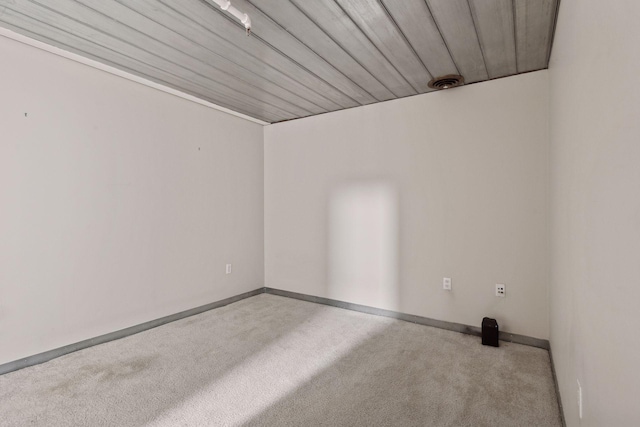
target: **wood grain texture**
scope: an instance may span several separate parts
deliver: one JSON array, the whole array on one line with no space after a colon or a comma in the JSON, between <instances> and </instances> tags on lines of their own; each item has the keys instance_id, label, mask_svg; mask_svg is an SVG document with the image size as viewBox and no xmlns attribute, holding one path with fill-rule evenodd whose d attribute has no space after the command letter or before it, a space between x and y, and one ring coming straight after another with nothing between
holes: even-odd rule
<instances>
[{"instance_id":1,"label":"wood grain texture","mask_svg":"<svg viewBox=\"0 0 640 427\"><path fill-rule=\"evenodd\" d=\"M55 24L48 24L53 21L50 15L51 11L43 10L35 5L23 2L18 11L8 6L4 7L0 20L3 26L35 39L121 69L158 83L163 84L220 105L269 122L285 120L296 117L292 113L281 112L276 108L256 103L254 99L240 95L224 86L201 84L195 78L176 71L173 67L157 68L152 57L145 52L137 51L128 52L127 45L116 45L111 48L101 44L106 36L87 26L81 25L67 17L55 16Z\"/></svg>"},{"instance_id":2,"label":"wood grain texture","mask_svg":"<svg viewBox=\"0 0 640 427\"><path fill-rule=\"evenodd\" d=\"M258 37L239 37L238 32L244 29L202 1L192 1L177 5L175 0L153 0L161 4L159 8L167 13L174 14L176 18L209 30L205 37L210 33L215 34L216 38L212 37L212 42L225 45L238 57L243 58L244 56L256 58L263 67L269 66L288 76L308 89L297 92L303 94L309 91L315 93L312 97L316 103L330 111L345 107L338 102L344 98L350 106L353 101L332 86L279 51L274 49Z\"/></svg>"},{"instance_id":3,"label":"wood grain texture","mask_svg":"<svg viewBox=\"0 0 640 427\"><path fill-rule=\"evenodd\" d=\"M265 117L267 123L282 120L286 120L270 111L261 110L254 105L245 104L229 98L224 94L199 86L175 76L129 58L121 56L109 60L111 51L101 49L81 38L74 40L74 46L66 45L58 41L60 31L52 27L42 28L38 22L30 22L31 18L19 14L7 9L0 21L0 26L30 38L101 63L118 69L144 79L215 104L252 117ZM21 26L16 26L8 21L19 22ZM27 28L37 28L37 33L31 31Z\"/></svg>"},{"instance_id":4,"label":"wood grain texture","mask_svg":"<svg viewBox=\"0 0 640 427\"><path fill-rule=\"evenodd\" d=\"M278 62L284 66L276 67L269 62L261 59L234 44L233 40L229 40L211 30L211 26L204 26L180 14L175 10L168 7L164 7L156 0L116 0L134 11L175 32L196 45L211 52L207 55L222 62L230 62L233 68L239 67L255 74L259 74L263 78L296 95L311 104L303 107L310 109L318 109L325 111L340 109L339 105L331 101L322 95L310 89L298 80L296 71L300 71L294 63L286 63L286 58L282 56Z\"/></svg>"},{"instance_id":5,"label":"wood grain texture","mask_svg":"<svg viewBox=\"0 0 640 427\"><path fill-rule=\"evenodd\" d=\"M469 6L467 0L426 0L428 5L448 47L455 64L467 83L477 82L489 79L482 52Z\"/></svg>"},{"instance_id":6,"label":"wood grain texture","mask_svg":"<svg viewBox=\"0 0 640 427\"><path fill-rule=\"evenodd\" d=\"M396 98L393 94L365 68L348 53L301 10L294 4L289 1L275 0L251 0L251 3L276 22L287 22L286 30L295 37L328 62L335 68L367 92L378 101Z\"/></svg>"},{"instance_id":7,"label":"wood grain texture","mask_svg":"<svg viewBox=\"0 0 640 427\"><path fill-rule=\"evenodd\" d=\"M396 24L387 12L383 5L377 1L367 0L336 0L337 2L357 26L378 49L395 67L410 84L416 92L421 93L432 90L427 86L432 76Z\"/></svg>"},{"instance_id":8,"label":"wood grain texture","mask_svg":"<svg viewBox=\"0 0 640 427\"><path fill-rule=\"evenodd\" d=\"M551 47L557 4L557 0L514 0L515 11L518 72L526 72L546 68L548 65L548 58Z\"/></svg>"},{"instance_id":9,"label":"wood grain texture","mask_svg":"<svg viewBox=\"0 0 640 427\"><path fill-rule=\"evenodd\" d=\"M328 34L335 40L353 57L381 82L397 97L413 95L418 93L394 66L365 35L339 5L332 0L319 0L315 1L297 0L290 0L302 10Z\"/></svg>"},{"instance_id":10,"label":"wood grain texture","mask_svg":"<svg viewBox=\"0 0 640 427\"><path fill-rule=\"evenodd\" d=\"M285 27L275 22L246 0L234 0L234 6L251 15L253 25L253 35L263 40L271 46L291 58L306 69L311 71L326 82L332 82L332 86L341 93L339 104L346 108L366 104L375 101L373 97L336 69L332 65L286 31Z\"/></svg>"},{"instance_id":11,"label":"wood grain texture","mask_svg":"<svg viewBox=\"0 0 640 427\"><path fill-rule=\"evenodd\" d=\"M265 78L258 68L255 72L250 68L246 68L198 43L184 36L179 32L158 23L154 20L138 12L133 8L115 1L106 2L102 0L75 0L79 3L105 16L111 17L127 28L136 31L123 34L123 30L119 30L122 35L128 35L127 41L133 44L138 38L145 48L159 53L166 58L174 58L178 61L183 60L185 65L229 86L234 88L245 86L265 92L275 98L268 98L272 103L277 99L278 106L282 100L286 102L283 107L296 109L296 113L315 114L326 112L323 108L309 101L270 79ZM128 1L130 5L135 5L137 1Z\"/></svg>"},{"instance_id":12,"label":"wood grain texture","mask_svg":"<svg viewBox=\"0 0 640 427\"><path fill-rule=\"evenodd\" d=\"M251 16L253 36L248 37L238 21L207 0L0 0L0 25L27 36L98 61L155 82L267 122L278 122L428 92L427 83L432 77L459 73L470 83L546 68L551 47L558 0L233 0L234 6Z\"/></svg>"},{"instance_id":13,"label":"wood grain texture","mask_svg":"<svg viewBox=\"0 0 640 427\"><path fill-rule=\"evenodd\" d=\"M424 0L406 0L402 1L392 0L383 0L384 5L433 77L459 73L453 61L442 36Z\"/></svg>"},{"instance_id":14,"label":"wood grain texture","mask_svg":"<svg viewBox=\"0 0 640 427\"><path fill-rule=\"evenodd\" d=\"M483 53L489 78L497 78L517 73L514 19L513 0L468 0Z\"/></svg>"}]
</instances>

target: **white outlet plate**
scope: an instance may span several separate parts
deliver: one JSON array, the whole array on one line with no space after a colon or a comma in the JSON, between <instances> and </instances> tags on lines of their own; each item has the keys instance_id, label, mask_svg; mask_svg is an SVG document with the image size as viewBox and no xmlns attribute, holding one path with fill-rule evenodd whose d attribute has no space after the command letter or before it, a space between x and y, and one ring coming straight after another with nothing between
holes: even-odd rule
<instances>
[{"instance_id":1,"label":"white outlet plate","mask_svg":"<svg viewBox=\"0 0 640 427\"><path fill-rule=\"evenodd\" d=\"M505 297L506 295L506 286L503 284L496 284L496 296L499 297Z\"/></svg>"},{"instance_id":2,"label":"white outlet plate","mask_svg":"<svg viewBox=\"0 0 640 427\"><path fill-rule=\"evenodd\" d=\"M232 272L232 264L226 264L226 274L231 274Z\"/></svg>"},{"instance_id":3,"label":"white outlet plate","mask_svg":"<svg viewBox=\"0 0 640 427\"><path fill-rule=\"evenodd\" d=\"M443 289L446 290L450 290L452 289L452 285L451 278L443 278Z\"/></svg>"},{"instance_id":4,"label":"white outlet plate","mask_svg":"<svg viewBox=\"0 0 640 427\"><path fill-rule=\"evenodd\" d=\"M579 380L577 382L578 387L577 391L578 395L578 400L579 418L582 419L583 417L583 410L582 393L582 389Z\"/></svg>"}]
</instances>

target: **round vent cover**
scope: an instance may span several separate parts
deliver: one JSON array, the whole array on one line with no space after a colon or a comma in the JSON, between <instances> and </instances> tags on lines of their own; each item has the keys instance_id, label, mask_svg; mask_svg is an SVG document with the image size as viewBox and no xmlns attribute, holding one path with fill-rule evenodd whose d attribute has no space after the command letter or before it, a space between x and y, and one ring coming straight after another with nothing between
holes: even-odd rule
<instances>
[{"instance_id":1,"label":"round vent cover","mask_svg":"<svg viewBox=\"0 0 640 427\"><path fill-rule=\"evenodd\" d=\"M434 78L428 83L428 86L433 89L446 89L459 86L464 84L464 79L461 75L457 75L451 74L452 75L447 75Z\"/></svg>"}]
</instances>

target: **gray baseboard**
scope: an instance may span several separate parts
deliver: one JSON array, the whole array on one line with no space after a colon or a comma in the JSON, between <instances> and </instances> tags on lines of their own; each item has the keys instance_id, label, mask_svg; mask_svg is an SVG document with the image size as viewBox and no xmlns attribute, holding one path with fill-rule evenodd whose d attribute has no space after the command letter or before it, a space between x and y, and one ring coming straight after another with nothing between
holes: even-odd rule
<instances>
[{"instance_id":1,"label":"gray baseboard","mask_svg":"<svg viewBox=\"0 0 640 427\"><path fill-rule=\"evenodd\" d=\"M398 312L320 297L287 291L271 288L260 288L255 290L157 319L127 328L92 338L0 365L0 375L45 362L73 352L128 336L178 320L224 306L262 293L266 293L356 311L369 314L388 317L423 325L435 327L476 336L481 336L481 331L479 327L444 321ZM549 350L549 341L541 339L505 332L500 332L500 340L510 342L532 346ZM557 390L557 382L554 369L554 376Z\"/></svg>"},{"instance_id":2,"label":"gray baseboard","mask_svg":"<svg viewBox=\"0 0 640 427\"><path fill-rule=\"evenodd\" d=\"M265 293L336 307L365 313L393 318L423 325L430 326L476 336L481 336L481 328L479 327L444 321L388 310L336 300L288 291L271 288L266 287ZM561 420L563 427L566 427L566 423L561 398L557 377L550 344L548 340L504 332L500 332L499 339L503 341L521 344L548 350L550 359L552 374L554 382Z\"/></svg>"},{"instance_id":3,"label":"gray baseboard","mask_svg":"<svg viewBox=\"0 0 640 427\"><path fill-rule=\"evenodd\" d=\"M4 374L31 366L43 363L53 359L73 352L135 334L178 320L230 304L265 292L265 288L260 288L255 290L177 313L120 330L58 348L0 365L0 375Z\"/></svg>"},{"instance_id":4,"label":"gray baseboard","mask_svg":"<svg viewBox=\"0 0 640 427\"><path fill-rule=\"evenodd\" d=\"M481 336L481 328L479 327L457 323L438 320L420 316L351 303L320 297L304 294L271 288L265 288L265 293L326 305L376 315L388 317L423 325L430 326L453 331L476 336ZM550 346L548 340L500 331L499 335L499 339L506 342L511 342L549 350Z\"/></svg>"}]
</instances>

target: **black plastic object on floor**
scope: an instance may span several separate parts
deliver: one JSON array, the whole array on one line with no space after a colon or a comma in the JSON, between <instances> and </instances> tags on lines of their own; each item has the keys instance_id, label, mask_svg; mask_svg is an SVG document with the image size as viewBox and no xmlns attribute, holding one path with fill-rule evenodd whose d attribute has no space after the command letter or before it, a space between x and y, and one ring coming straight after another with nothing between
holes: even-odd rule
<instances>
[{"instance_id":1,"label":"black plastic object on floor","mask_svg":"<svg viewBox=\"0 0 640 427\"><path fill-rule=\"evenodd\" d=\"M482 344L490 346L499 347L498 339L499 337L499 329L497 321L495 319L484 317L482 321Z\"/></svg>"}]
</instances>

